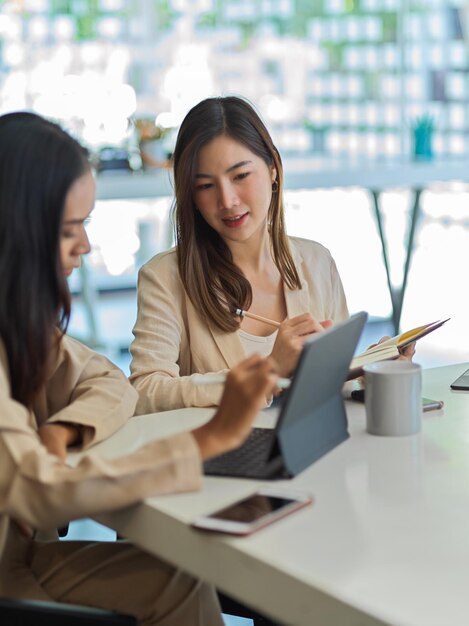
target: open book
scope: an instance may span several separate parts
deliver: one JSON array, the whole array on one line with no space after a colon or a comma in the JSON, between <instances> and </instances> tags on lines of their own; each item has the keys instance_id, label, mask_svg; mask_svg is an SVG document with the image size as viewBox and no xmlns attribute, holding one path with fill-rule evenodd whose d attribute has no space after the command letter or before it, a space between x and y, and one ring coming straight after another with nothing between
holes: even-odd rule
<instances>
[{"instance_id":1,"label":"open book","mask_svg":"<svg viewBox=\"0 0 469 626\"><path fill-rule=\"evenodd\" d=\"M399 355L399 350L405 347L411 343L432 332L441 326L451 318L437 321L410 330L390 338L368 349L364 352L354 357L351 361L348 379L354 378L362 374L362 369L364 365L378 361L397 358Z\"/></svg>"}]
</instances>

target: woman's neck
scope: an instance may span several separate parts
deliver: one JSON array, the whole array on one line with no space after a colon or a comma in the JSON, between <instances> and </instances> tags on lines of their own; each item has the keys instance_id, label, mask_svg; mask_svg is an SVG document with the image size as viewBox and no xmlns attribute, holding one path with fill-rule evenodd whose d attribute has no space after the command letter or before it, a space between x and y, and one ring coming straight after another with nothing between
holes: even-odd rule
<instances>
[{"instance_id":1,"label":"woman's neck","mask_svg":"<svg viewBox=\"0 0 469 626\"><path fill-rule=\"evenodd\" d=\"M266 229L261 236L230 246L234 262L250 283L252 291L252 300L249 308L251 312L281 323L287 317L287 309L281 274L275 263L272 253L270 235ZM267 336L272 333L272 325L245 317L241 321L241 328L252 335Z\"/></svg>"},{"instance_id":2,"label":"woman's neck","mask_svg":"<svg viewBox=\"0 0 469 626\"><path fill-rule=\"evenodd\" d=\"M272 256L270 238L269 233L266 231L258 237L250 239L249 241L232 243L229 247L233 257L233 261L236 266L243 271L246 276L253 275L258 275L267 272L273 271L276 267Z\"/></svg>"}]
</instances>

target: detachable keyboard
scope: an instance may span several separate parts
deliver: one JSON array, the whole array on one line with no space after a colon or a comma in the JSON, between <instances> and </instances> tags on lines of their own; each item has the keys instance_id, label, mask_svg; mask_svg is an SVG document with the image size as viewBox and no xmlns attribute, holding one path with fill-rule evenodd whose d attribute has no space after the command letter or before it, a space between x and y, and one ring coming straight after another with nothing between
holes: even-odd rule
<instances>
[{"instance_id":1,"label":"detachable keyboard","mask_svg":"<svg viewBox=\"0 0 469 626\"><path fill-rule=\"evenodd\" d=\"M272 478L272 464L271 466L272 454L275 452L276 442L275 430L268 428L254 428L245 442L242 446L234 450L214 458L204 463L204 473L210 475L257 478Z\"/></svg>"}]
</instances>

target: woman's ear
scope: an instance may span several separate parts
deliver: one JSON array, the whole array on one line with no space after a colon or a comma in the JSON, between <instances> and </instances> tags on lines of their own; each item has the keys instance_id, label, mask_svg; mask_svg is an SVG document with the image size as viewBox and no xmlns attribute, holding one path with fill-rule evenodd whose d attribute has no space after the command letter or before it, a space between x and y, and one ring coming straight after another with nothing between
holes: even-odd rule
<instances>
[{"instance_id":1,"label":"woman's ear","mask_svg":"<svg viewBox=\"0 0 469 626\"><path fill-rule=\"evenodd\" d=\"M276 168L272 166L271 171L271 178L273 184L277 179L277 172Z\"/></svg>"}]
</instances>

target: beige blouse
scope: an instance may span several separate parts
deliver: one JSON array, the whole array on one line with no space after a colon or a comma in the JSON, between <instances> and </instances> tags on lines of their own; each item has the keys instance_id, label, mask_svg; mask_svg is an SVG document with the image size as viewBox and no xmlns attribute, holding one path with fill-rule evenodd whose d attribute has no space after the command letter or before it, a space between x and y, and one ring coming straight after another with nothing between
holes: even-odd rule
<instances>
[{"instance_id":1,"label":"beige blouse","mask_svg":"<svg viewBox=\"0 0 469 626\"><path fill-rule=\"evenodd\" d=\"M93 352L75 340L65 337L50 377L33 410L29 410L11 398L10 381L5 350L0 341L0 564L8 539L8 530L12 518L25 522L34 528L45 530L61 526L69 520L123 507L151 495L197 489L201 482L201 463L198 448L192 436L186 433L150 443L133 453L119 459L105 460L89 452L75 468L68 467L47 451L40 442L37 432L39 426L47 421L70 422L84 427L84 445L87 447L113 433L133 414L137 395L120 370L104 357ZM2 587L0 570L0 593Z\"/></svg>"},{"instance_id":2,"label":"beige blouse","mask_svg":"<svg viewBox=\"0 0 469 626\"><path fill-rule=\"evenodd\" d=\"M135 338L131 346L132 359L130 380L139 393L136 412L140 414L191 406L204 407L218 404L222 391L222 385L196 385L195 381L202 374L227 371L245 357L243 346L237 332L227 333L209 326L206 319L202 319L193 306L184 289L179 276L175 249L154 256L140 271L138 289L138 315L133 331ZM317 320L331 319L340 322L348 317L346 300L342 284L335 263L328 250L318 243L298 238L290 238L289 242L302 287L298 290L285 289L288 318L308 312Z\"/></svg>"}]
</instances>

